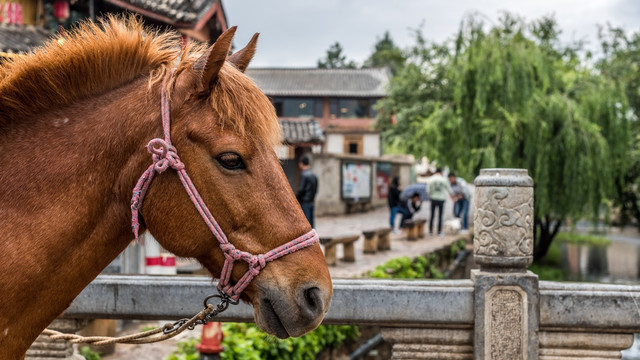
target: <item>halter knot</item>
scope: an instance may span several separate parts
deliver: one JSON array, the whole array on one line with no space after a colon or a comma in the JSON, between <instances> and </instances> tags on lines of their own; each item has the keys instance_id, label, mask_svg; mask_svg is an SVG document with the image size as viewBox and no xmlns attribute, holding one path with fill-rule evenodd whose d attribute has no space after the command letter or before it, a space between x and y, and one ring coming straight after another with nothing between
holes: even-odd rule
<instances>
[{"instance_id":1,"label":"halter knot","mask_svg":"<svg viewBox=\"0 0 640 360\"><path fill-rule=\"evenodd\" d=\"M260 255L255 255L251 257L248 261L250 268L256 269L256 276L258 272L266 266L266 262L264 257L261 253Z\"/></svg>"},{"instance_id":2,"label":"halter knot","mask_svg":"<svg viewBox=\"0 0 640 360\"><path fill-rule=\"evenodd\" d=\"M234 246L230 243L221 243L220 246L221 250L225 253L231 253L234 249L235 251L235 246Z\"/></svg>"},{"instance_id":3,"label":"halter knot","mask_svg":"<svg viewBox=\"0 0 640 360\"><path fill-rule=\"evenodd\" d=\"M158 173L162 173L169 168L173 168L177 171L184 169L184 165L178 156L176 148L162 139L157 138L150 141L147 146L147 150L152 154L154 164L154 168Z\"/></svg>"}]
</instances>

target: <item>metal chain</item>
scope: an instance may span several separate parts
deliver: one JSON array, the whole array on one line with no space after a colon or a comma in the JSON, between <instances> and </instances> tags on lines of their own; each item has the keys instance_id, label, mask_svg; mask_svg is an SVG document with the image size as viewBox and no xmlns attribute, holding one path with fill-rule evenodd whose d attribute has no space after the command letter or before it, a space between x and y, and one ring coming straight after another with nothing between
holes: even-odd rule
<instances>
[{"instance_id":1,"label":"metal chain","mask_svg":"<svg viewBox=\"0 0 640 360\"><path fill-rule=\"evenodd\" d=\"M219 294L210 295L204 299L204 309L191 318L185 318L172 323L166 323L163 327L133 334L120 337L105 337L99 336L85 337L74 334L67 334L48 329L43 330L43 334L48 335L54 340L65 340L74 343L83 343L97 345L105 345L117 343L130 344L142 344L158 342L174 337L186 330L192 330L198 325L205 325L220 313L224 311L231 305L237 305L240 301L231 299L227 294L219 291ZM220 302L215 306L208 301L214 298L219 298Z\"/></svg>"},{"instance_id":2,"label":"metal chain","mask_svg":"<svg viewBox=\"0 0 640 360\"><path fill-rule=\"evenodd\" d=\"M212 320L211 319L227 309L229 305L237 305L240 301L231 299L229 295L219 290L219 294L210 295L204 299L203 303L206 310L212 305L208 304L209 300L213 298L220 298L220 302L216 306L209 314L205 315L202 319L198 319L190 324L187 328L192 331L196 326L201 325L205 325ZM191 320L188 318L184 318L174 322L171 327L163 328L163 334L170 334L178 329Z\"/></svg>"}]
</instances>

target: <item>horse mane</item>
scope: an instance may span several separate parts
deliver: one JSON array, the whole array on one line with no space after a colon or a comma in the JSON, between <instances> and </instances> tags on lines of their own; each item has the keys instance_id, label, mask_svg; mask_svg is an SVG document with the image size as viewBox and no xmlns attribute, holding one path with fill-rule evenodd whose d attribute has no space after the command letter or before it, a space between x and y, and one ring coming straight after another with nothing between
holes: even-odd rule
<instances>
[{"instance_id":1,"label":"horse mane","mask_svg":"<svg viewBox=\"0 0 640 360\"><path fill-rule=\"evenodd\" d=\"M144 26L139 18L132 16L119 16L109 15L95 22L84 21L71 31L63 32L51 39L43 46L25 56L20 56L0 64L0 124L32 117L50 109L68 106L80 100L105 93L145 75L149 75L149 88L167 77L171 67L177 67L179 73L192 65L205 50L204 46L190 43L183 46L180 36L175 32L160 33ZM280 143L281 137L280 127L272 105L255 84L231 64L225 63L219 74L218 80L212 91L210 104L218 115L222 126L228 126L244 137L248 133L256 140L275 145Z\"/></svg>"}]
</instances>

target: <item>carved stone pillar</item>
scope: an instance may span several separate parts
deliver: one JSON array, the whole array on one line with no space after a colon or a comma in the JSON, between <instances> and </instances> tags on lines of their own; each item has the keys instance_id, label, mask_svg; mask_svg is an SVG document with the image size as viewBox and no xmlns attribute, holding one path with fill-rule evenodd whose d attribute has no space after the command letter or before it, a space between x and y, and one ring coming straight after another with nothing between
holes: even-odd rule
<instances>
[{"instance_id":1,"label":"carved stone pillar","mask_svg":"<svg viewBox=\"0 0 640 360\"><path fill-rule=\"evenodd\" d=\"M480 269L472 272L475 290L474 358L490 360L538 360L539 297L537 276L525 269L531 264L533 257L533 182L525 169L483 169L475 180L475 199L476 211L474 219L474 261L480 265Z\"/></svg>"}]
</instances>

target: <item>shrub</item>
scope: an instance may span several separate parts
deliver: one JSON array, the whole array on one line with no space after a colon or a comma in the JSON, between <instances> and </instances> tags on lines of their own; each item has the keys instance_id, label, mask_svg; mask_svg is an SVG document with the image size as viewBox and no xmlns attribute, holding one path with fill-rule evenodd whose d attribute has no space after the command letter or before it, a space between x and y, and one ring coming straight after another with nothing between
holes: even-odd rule
<instances>
[{"instance_id":1,"label":"shrub","mask_svg":"<svg viewBox=\"0 0 640 360\"><path fill-rule=\"evenodd\" d=\"M308 334L298 338L278 339L261 331L255 324L247 323L223 323L224 338L222 344L225 349L220 355L222 359L230 360L243 359L252 360L273 359L294 360L313 359L326 348L338 348L347 340L356 340L360 335L359 328L355 326L338 326L332 325L320 326L315 330ZM164 360L198 360L198 354L196 347L198 340L191 339L178 343L178 350Z\"/></svg>"},{"instance_id":2,"label":"shrub","mask_svg":"<svg viewBox=\"0 0 640 360\"><path fill-rule=\"evenodd\" d=\"M94 351L88 346L83 346L80 351L80 355L81 355L87 360L101 360L101 357L99 353Z\"/></svg>"},{"instance_id":3,"label":"shrub","mask_svg":"<svg viewBox=\"0 0 640 360\"><path fill-rule=\"evenodd\" d=\"M392 259L385 263L378 266L367 274L368 277L374 278L417 279L431 278L442 279L445 275L437 268L438 256L436 253L431 253L425 256L419 256L412 258L405 256ZM449 254L450 258L455 258L460 250L464 248L466 244L465 239L460 239L452 244L449 250Z\"/></svg>"}]
</instances>

